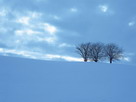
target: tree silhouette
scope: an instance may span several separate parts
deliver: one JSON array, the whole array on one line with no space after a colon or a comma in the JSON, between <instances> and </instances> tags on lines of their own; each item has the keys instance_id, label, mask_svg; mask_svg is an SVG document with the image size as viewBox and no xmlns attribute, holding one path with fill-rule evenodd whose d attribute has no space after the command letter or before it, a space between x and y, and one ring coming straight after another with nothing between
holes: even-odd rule
<instances>
[{"instance_id":1,"label":"tree silhouette","mask_svg":"<svg viewBox=\"0 0 136 102\"><path fill-rule=\"evenodd\" d=\"M103 58L103 52L104 44L102 43L98 43L100 42L91 44L89 51L89 56L90 60L92 60L96 62L97 62Z\"/></svg>"},{"instance_id":2,"label":"tree silhouette","mask_svg":"<svg viewBox=\"0 0 136 102\"><path fill-rule=\"evenodd\" d=\"M105 57L107 57L110 62L111 63L116 60L119 60L122 56L123 58L123 50L122 49L118 47L119 46L113 43L110 43L106 45L105 46L104 50L105 49L104 53L105 51Z\"/></svg>"},{"instance_id":3,"label":"tree silhouette","mask_svg":"<svg viewBox=\"0 0 136 102\"><path fill-rule=\"evenodd\" d=\"M76 51L84 60L84 62L87 62L89 58L89 52L91 43L82 43L77 46L76 47Z\"/></svg>"}]
</instances>

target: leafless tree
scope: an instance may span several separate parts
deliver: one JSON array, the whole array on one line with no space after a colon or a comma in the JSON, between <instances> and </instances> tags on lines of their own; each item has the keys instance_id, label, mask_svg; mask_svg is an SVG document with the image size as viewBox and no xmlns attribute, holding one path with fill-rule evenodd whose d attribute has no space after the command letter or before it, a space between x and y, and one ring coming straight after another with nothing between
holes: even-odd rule
<instances>
[{"instance_id":1,"label":"leafless tree","mask_svg":"<svg viewBox=\"0 0 136 102\"><path fill-rule=\"evenodd\" d=\"M116 60L119 60L122 56L123 58L123 50L122 49L118 47L119 46L113 43L108 43L110 44L105 45L105 52L104 50L105 54L105 58L106 56L110 62L111 63Z\"/></svg>"},{"instance_id":2,"label":"leafless tree","mask_svg":"<svg viewBox=\"0 0 136 102\"><path fill-rule=\"evenodd\" d=\"M99 42L97 43L95 43L91 44L89 51L89 56L90 60L97 62L103 58L103 52L104 44Z\"/></svg>"},{"instance_id":3,"label":"leafless tree","mask_svg":"<svg viewBox=\"0 0 136 102\"><path fill-rule=\"evenodd\" d=\"M89 52L91 43L82 43L77 46L76 47L76 51L84 60L84 62L87 62L89 58Z\"/></svg>"}]
</instances>

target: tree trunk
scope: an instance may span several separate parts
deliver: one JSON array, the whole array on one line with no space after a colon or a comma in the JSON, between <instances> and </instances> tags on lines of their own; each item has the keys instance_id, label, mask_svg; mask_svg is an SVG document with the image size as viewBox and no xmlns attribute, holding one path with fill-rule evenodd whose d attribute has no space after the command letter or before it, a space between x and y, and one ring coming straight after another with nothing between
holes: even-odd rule
<instances>
[{"instance_id":1,"label":"tree trunk","mask_svg":"<svg viewBox=\"0 0 136 102\"><path fill-rule=\"evenodd\" d=\"M84 62L87 62L87 59L84 59Z\"/></svg>"},{"instance_id":2,"label":"tree trunk","mask_svg":"<svg viewBox=\"0 0 136 102\"><path fill-rule=\"evenodd\" d=\"M110 59L110 65L112 63L112 59Z\"/></svg>"},{"instance_id":3,"label":"tree trunk","mask_svg":"<svg viewBox=\"0 0 136 102\"><path fill-rule=\"evenodd\" d=\"M98 62L97 58L96 60L93 61Z\"/></svg>"}]
</instances>

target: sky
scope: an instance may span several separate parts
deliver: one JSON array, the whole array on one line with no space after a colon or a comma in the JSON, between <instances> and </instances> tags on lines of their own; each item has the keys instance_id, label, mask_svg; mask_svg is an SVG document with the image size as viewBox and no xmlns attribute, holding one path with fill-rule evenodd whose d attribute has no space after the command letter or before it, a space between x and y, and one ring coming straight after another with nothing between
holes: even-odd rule
<instances>
[{"instance_id":1,"label":"sky","mask_svg":"<svg viewBox=\"0 0 136 102\"><path fill-rule=\"evenodd\" d=\"M75 0L0 0L0 54L6 56L14 56L31 58L35 59L56 60L77 61L81 60L79 55L75 51L75 45L84 42L92 42L115 43L124 49L126 61L135 64L136 62L136 49L135 45L136 41L136 15L135 11L136 7L135 5L136 1L134 0Z\"/></svg>"}]
</instances>

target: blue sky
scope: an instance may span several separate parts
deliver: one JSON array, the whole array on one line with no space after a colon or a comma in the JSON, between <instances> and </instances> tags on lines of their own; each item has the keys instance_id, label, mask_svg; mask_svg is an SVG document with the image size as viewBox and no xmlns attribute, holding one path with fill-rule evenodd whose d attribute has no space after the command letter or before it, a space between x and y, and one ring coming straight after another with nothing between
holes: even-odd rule
<instances>
[{"instance_id":1,"label":"blue sky","mask_svg":"<svg viewBox=\"0 0 136 102\"><path fill-rule=\"evenodd\" d=\"M132 0L73 0L17 0L0 0L0 51L1 55L6 55L24 57L37 59L60 60L77 61L79 56L75 52L75 45L84 42L100 42L109 43L111 42L116 43L122 47L125 51L126 60L135 63L136 61L135 54L136 50L135 46L136 34L136 15L135 11L136 7L135 5L136 1Z\"/></svg>"}]
</instances>

